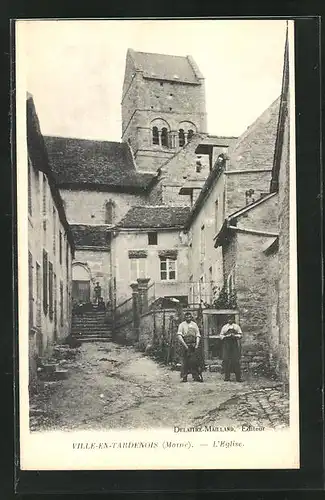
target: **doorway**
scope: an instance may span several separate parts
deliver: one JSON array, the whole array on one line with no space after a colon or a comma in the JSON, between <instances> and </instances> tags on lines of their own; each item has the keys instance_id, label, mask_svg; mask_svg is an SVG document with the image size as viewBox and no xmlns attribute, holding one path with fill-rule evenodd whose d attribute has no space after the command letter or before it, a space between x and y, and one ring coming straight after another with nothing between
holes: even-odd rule
<instances>
[{"instance_id":1,"label":"doorway","mask_svg":"<svg viewBox=\"0 0 325 500\"><path fill-rule=\"evenodd\" d=\"M84 303L89 303L91 294L90 287L90 275L89 271L85 265L81 263L75 263L72 268L72 298L73 302L78 302L80 301Z\"/></svg>"},{"instance_id":2,"label":"doorway","mask_svg":"<svg viewBox=\"0 0 325 500\"><path fill-rule=\"evenodd\" d=\"M82 280L74 280L72 283L72 296L73 302L77 301L78 302L80 301L84 303L89 303L90 301L90 281Z\"/></svg>"}]
</instances>

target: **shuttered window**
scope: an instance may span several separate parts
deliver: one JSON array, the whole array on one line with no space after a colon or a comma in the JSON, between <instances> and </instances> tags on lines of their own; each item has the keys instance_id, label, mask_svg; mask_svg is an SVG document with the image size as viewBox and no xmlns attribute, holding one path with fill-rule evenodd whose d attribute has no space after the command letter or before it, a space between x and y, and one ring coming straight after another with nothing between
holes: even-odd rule
<instances>
[{"instance_id":1,"label":"shuttered window","mask_svg":"<svg viewBox=\"0 0 325 500\"><path fill-rule=\"evenodd\" d=\"M45 315L47 315L48 309L48 256L47 252L43 249L43 310Z\"/></svg>"},{"instance_id":2,"label":"shuttered window","mask_svg":"<svg viewBox=\"0 0 325 500\"><path fill-rule=\"evenodd\" d=\"M29 328L30 330L33 326L33 263L32 256L31 252L28 252L28 270L29 290Z\"/></svg>"},{"instance_id":3,"label":"shuttered window","mask_svg":"<svg viewBox=\"0 0 325 500\"><path fill-rule=\"evenodd\" d=\"M63 325L63 320L64 312L63 314L64 305L63 288L63 283L64 282L60 281L60 322L61 328Z\"/></svg>"},{"instance_id":4,"label":"shuttered window","mask_svg":"<svg viewBox=\"0 0 325 500\"><path fill-rule=\"evenodd\" d=\"M53 318L53 314L54 310L53 305L53 265L50 261L49 264L49 317L52 322Z\"/></svg>"},{"instance_id":5,"label":"shuttered window","mask_svg":"<svg viewBox=\"0 0 325 500\"><path fill-rule=\"evenodd\" d=\"M31 164L29 158L28 161L28 211L31 216L32 214L32 169Z\"/></svg>"}]
</instances>

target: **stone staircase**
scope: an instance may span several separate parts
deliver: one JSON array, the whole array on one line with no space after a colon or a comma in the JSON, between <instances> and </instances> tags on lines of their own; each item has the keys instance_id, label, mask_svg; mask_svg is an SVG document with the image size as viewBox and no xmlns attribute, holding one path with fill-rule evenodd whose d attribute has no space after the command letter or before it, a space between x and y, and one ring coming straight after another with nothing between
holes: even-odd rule
<instances>
[{"instance_id":1,"label":"stone staircase","mask_svg":"<svg viewBox=\"0 0 325 500\"><path fill-rule=\"evenodd\" d=\"M71 336L82 342L107 341L110 341L112 337L112 329L111 322L107 318L107 313L104 311L99 311L95 310L85 312L81 315L77 314L73 314L72 319L72 323Z\"/></svg>"}]
</instances>

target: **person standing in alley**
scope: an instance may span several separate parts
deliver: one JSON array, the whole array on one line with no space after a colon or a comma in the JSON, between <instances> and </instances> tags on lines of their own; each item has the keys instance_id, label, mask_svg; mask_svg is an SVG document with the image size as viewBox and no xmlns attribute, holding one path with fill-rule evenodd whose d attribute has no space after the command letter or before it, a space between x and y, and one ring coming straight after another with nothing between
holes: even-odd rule
<instances>
[{"instance_id":1,"label":"person standing in alley","mask_svg":"<svg viewBox=\"0 0 325 500\"><path fill-rule=\"evenodd\" d=\"M240 365L241 349L240 340L242 337L242 331L239 325L235 323L231 317L226 324L222 328L220 334L220 338L222 341L222 350L223 364L225 376L224 381L230 381L230 374L235 372L236 380L237 382L241 382L241 369Z\"/></svg>"},{"instance_id":2,"label":"person standing in alley","mask_svg":"<svg viewBox=\"0 0 325 500\"><path fill-rule=\"evenodd\" d=\"M99 282L96 282L96 286L94 288L95 299L95 303L98 305L100 297L101 297L101 285L100 287Z\"/></svg>"},{"instance_id":3,"label":"person standing in alley","mask_svg":"<svg viewBox=\"0 0 325 500\"><path fill-rule=\"evenodd\" d=\"M187 377L189 373L191 373L194 381L203 382L199 351L199 347L201 335L198 326L194 320L191 313L187 312L185 315L185 321L181 322L178 329L177 335L182 347L182 355L181 378L181 382L187 382Z\"/></svg>"}]
</instances>

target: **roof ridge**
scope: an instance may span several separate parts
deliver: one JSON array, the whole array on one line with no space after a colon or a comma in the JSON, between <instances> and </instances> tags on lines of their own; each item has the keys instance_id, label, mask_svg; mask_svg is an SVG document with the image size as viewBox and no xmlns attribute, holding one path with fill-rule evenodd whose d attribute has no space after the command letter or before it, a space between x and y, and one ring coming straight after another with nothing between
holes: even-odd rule
<instances>
[{"instance_id":1,"label":"roof ridge","mask_svg":"<svg viewBox=\"0 0 325 500\"><path fill-rule=\"evenodd\" d=\"M232 154L235 150L236 150L237 146L241 144L244 139L246 138L249 133L251 133L258 123L262 122L262 119L267 113L271 109L272 109L276 102L280 100L280 95L257 117L246 129L237 139L238 139L233 148Z\"/></svg>"},{"instance_id":2,"label":"roof ridge","mask_svg":"<svg viewBox=\"0 0 325 500\"><path fill-rule=\"evenodd\" d=\"M105 139L101 139L83 138L71 136L66 136L52 135L44 134L43 136L44 138L55 139L71 139L79 141L98 142L103 143L121 144L119 145L127 144L123 141L112 141Z\"/></svg>"},{"instance_id":3,"label":"roof ridge","mask_svg":"<svg viewBox=\"0 0 325 500\"><path fill-rule=\"evenodd\" d=\"M178 57L182 58L187 59L188 55L183 55L185 56L172 54L167 54L156 52L151 52L141 51L133 49L130 49L135 53L150 55L155 55L167 57Z\"/></svg>"},{"instance_id":4,"label":"roof ridge","mask_svg":"<svg viewBox=\"0 0 325 500\"><path fill-rule=\"evenodd\" d=\"M230 222L230 220L239 216L254 208L260 204L266 201L278 193L274 192L271 192L266 195L261 197L257 200L247 205L227 216L227 218Z\"/></svg>"},{"instance_id":5,"label":"roof ridge","mask_svg":"<svg viewBox=\"0 0 325 500\"><path fill-rule=\"evenodd\" d=\"M199 138L204 139L208 134L198 132L194 134L191 140L192 141L189 141L182 147L172 156L163 163L157 170L158 171L162 169L164 167L172 160L176 157L183 151L187 149L194 139Z\"/></svg>"}]
</instances>

